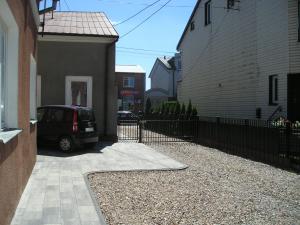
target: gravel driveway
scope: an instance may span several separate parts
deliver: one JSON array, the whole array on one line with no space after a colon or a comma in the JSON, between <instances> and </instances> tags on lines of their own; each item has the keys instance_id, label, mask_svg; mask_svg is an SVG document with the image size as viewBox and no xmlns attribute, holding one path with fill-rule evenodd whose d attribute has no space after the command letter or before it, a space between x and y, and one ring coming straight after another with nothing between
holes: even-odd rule
<instances>
[{"instance_id":1,"label":"gravel driveway","mask_svg":"<svg viewBox=\"0 0 300 225\"><path fill-rule=\"evenodd\" d=\"M289 224L293 225L300 224L300 176L296 174L285 171L266 165L223 153L214 149L206 148L198 145L186 144L170 144L166 145L150 146L177 160L190 166L188 169L179 171L141 172L122 172L100 173L91 174L89 178L92 189L96 194L99 205L109 225L179 225L214 224L255 224L260 225Z\"/></svg>"}]
</instances>

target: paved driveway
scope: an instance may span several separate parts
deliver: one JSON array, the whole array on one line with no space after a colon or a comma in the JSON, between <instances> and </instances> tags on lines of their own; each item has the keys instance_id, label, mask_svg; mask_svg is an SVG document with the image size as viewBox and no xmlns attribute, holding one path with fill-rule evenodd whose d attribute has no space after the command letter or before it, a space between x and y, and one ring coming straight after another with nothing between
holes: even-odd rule
<instances>
[{"instance_id":1,"label":"paved driveway","mask_svg":"<svg viewBox=\"0 0 300 225\"><path fill-rule=\"evenodd\" d=\"M92 198L85 180L87 173L95 171L112 171L137 170L183 169L186 166L142 144L134 143L117 143L112 145L103 145L87 151L80 151L70 154L61 153L57 150L49 149L45 149L39 150L35 167L20 201L11 225L44 225L48 224L55 225L101 225L105 224L102 218L100 210L96 207Z\"/></svg>"}]
</instances>

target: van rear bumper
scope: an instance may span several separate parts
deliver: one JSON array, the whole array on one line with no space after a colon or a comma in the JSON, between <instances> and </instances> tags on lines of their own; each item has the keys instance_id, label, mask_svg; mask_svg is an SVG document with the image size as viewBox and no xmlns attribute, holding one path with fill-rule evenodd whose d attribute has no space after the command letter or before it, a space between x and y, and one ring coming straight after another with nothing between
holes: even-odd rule
<instances>
[{"instance_id":1,"label":"van rear bumper","mask_svg":"<svg viewBox=\"0 0 300 225\"><path fill-rule=\"evenodd\" d=\"M92 137L78 138L75 139L75 142L80 145L80 144L95 143L99 142L99 138L97 135L96 137Z\"/></svg>"}]
</instances>

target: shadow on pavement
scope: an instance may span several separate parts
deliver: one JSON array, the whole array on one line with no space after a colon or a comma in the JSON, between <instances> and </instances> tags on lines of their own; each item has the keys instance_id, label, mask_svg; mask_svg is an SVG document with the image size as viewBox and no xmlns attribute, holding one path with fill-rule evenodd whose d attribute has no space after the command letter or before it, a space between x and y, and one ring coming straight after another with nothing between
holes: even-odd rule
<instances>
[{"instance_id":1,"label":"shadow on pavement","mask_svg":"<svg viewBox=\"0 0 300 225\"><path fill-rule=\"evenodd\" d=\"M46 156L61 157L70 157L80 155L88 154L93 153L97 153L102 154L102 150L108 146L110 146L114 143L99 143L95 146L93 148L81 147L74 149L72 152L68 153L63 152L59 150L59 149L56 145L48 143L43 143L45 144L39 144L38 147L37 154L40 155Z\"/></svg>"}]
</instances>

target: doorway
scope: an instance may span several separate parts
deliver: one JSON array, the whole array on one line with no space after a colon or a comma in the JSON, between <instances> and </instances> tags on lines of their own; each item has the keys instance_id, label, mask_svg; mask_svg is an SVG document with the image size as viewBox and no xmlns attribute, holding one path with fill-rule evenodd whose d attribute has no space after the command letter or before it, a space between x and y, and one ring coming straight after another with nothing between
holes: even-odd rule
<instances>
[{"instance_id":1,"label":"doorway","mask_svg":"<svg viewBox=\"0 0 300 225\"><path fill-rule=\"evenodd\" d=\"M288 77L288 119L291 121L300 121L300 78L300 74L289 74Z\"/></svg>"},{"instance_id":2,"label":"doorway","mask_svg":"<svg viewBox=\"0 0 300 225\"><path fill-rule=\"evenodd\" d=\"M85 107L92 107L92 77L88 76L66 76L65 99L65 103L68 105L77 105Z\"/></svg>"}]
</instances>

